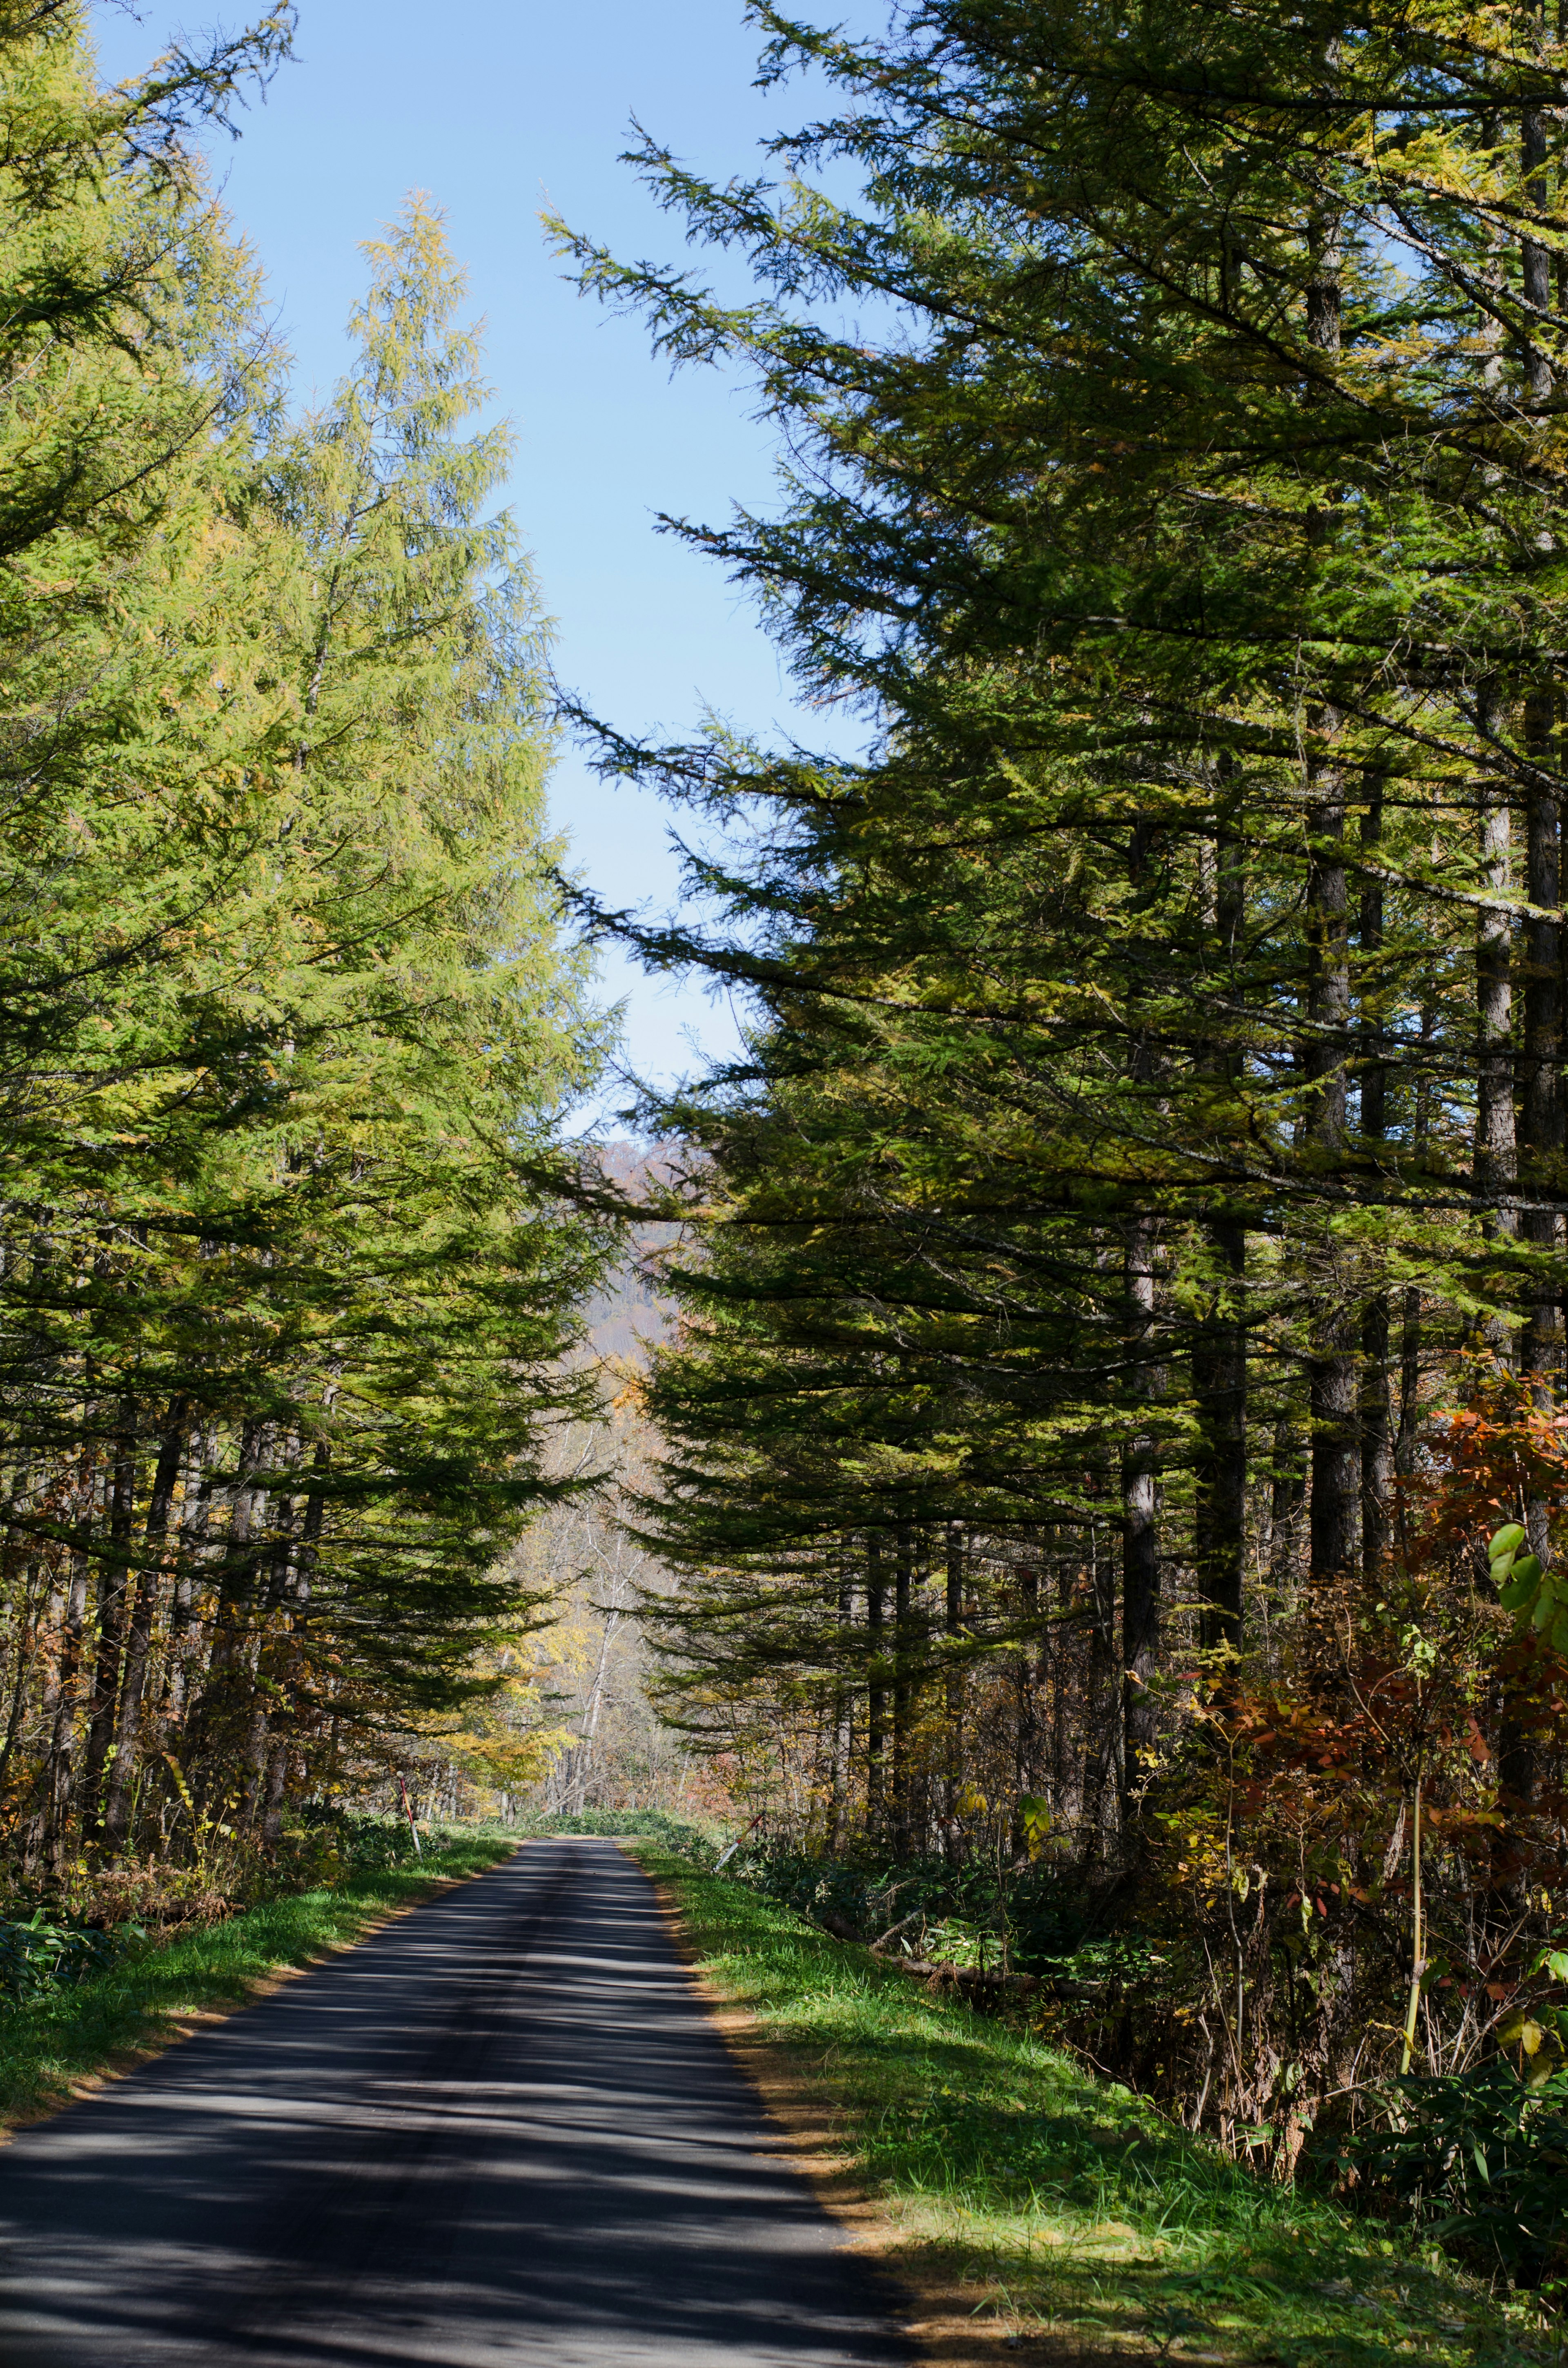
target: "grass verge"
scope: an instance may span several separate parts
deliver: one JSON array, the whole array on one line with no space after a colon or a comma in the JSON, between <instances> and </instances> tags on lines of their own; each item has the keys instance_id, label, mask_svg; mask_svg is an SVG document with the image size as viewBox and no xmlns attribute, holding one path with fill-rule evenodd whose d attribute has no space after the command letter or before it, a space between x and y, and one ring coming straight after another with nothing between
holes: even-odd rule
<instances>
[{"instance_id":1,"label":"grass verge","mask_svg":"<svg viewBox=\"0 0 1568 2368\"><path fill-rule=\"evenodd\" d=\"M416 1904L449 1881L474 1875L513 1852L516 1837L483 1829L430 1850L421 1863L362 1872L337 1885L272 1899L214 1925L195 1930L97 1977L29 2005L0 2012L0 2127L13 2127L66 2103L98 2077L120 2070L259 1994L279 1975L354 1943L390 1913Z\"/></svg>"},{"instance_id":2,"label":"grass verge","mask_svg":"<svg viewBox=\"0 0 1568 2368\"><path fill-rule=\"evenodd\" d=\"M934 2357L982 2356L1040 2362L1086 2359L1278 2363L1285 2368L1371 2368L1416 2358L1450 2368L1494 2368L1562 2359L1557 2331L1539 2325L1532 2299L1494 2295L1429 2247L1349 2217L1323 2196L1270 2185L1040 2041L941 1999L739 1884L704 1873L648 1840L622 1844L665 1887L710 1991L748 2011L771 2063L794 2097L829 2110L835 2147L879 2205L891 2262L922 2296L959 2296L930 2320ZM981 2341L954 2338L966 2316Z\"/></svg>"}]
</instances>

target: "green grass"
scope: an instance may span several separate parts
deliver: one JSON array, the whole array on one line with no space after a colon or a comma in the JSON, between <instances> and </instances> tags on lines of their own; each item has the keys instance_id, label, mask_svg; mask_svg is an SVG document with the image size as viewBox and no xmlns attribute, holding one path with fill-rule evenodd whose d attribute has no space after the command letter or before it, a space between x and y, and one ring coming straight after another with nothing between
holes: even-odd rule
<instances>
[{"instance_id":1,"label":"green grass","mask_svg":"<svg viewBox=\"0 0 1568 2368\"><path fill-rule=\"evenodd\" d=\"M0 2124L14 2123L60 2101L81 2081L176 2034L182 2016L229 2008L251 1996L257 1984L285 1967L301 1965L356 1941L389 1910L414 1904L443 1879L475 1874L511 1853L517 1839L503 1831L481 1829L460 1838L445 1837L418 1864L379 1869L352 1875L336 1886L278 1897L126 1962L97 1977L23 2008L0 2010Z\"/></svg>"},{"instance_id":2,"label":"green grass","mask_svg":"<svg viewBox=\"0 0 1568 2368\"><path fill-rule=\"evenodd\" d=\"M1430 2248L1345 2214L1327 2197L1268 2183L1037 2039L941 1999L738 1884L703 1873L647 1841L630 1842L631 1852L676 1895L695 1952L715 1988L753 2011L764 2036L789 2051L795 2078L831 2105L845 2148L901 2231L901 2254L920 2280L960 2282L980 2314L1000 2317L1027 2362L1032 2335L1072 2328L1086 2345L1173 2361L1275 2362L1292 2368L1360 2368L1414 2358L1466 2368L1561 2358L1557 2329L1542 2330L1533 2300L1495 2297Z\"/></svg>"}]
</instances>

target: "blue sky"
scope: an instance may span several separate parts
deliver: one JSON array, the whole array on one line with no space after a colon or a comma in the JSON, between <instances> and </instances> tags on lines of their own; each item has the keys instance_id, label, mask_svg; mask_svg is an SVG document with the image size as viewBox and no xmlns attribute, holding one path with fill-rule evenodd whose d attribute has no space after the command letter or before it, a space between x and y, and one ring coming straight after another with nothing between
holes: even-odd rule
<instances>
[{"instance_id":1,"label":"blue sky","mask_svg":"<svg viewBox=\"0 0 1568 2368\"><path fill-rule=\"evenodd\" d=\"M644 332L576 296L545 246L537 216L544 203L630 258L682 259L681 233L618 161L633 115L690 163L720 176L756 170L757 139L812 109L798 87L763 96L751 88L757 42L736 1L448 0L301 0L296 59L213 155L230 207L264 264L279 333L297 357L299 392L326 391L344 365L343 325L365 277L358 247L419 187L447 208L454 248L470 271L474 309L486 316L488 372L520 439L511 499L557 626L557 673L597 711L631 732L683 733L710 707L748 731L778 725L821 744L823 719L801 714L746 601L721 575L654 529L655 511L717 519L735 502L766 504L773 480L770 435L750 417L744 391L710 370L671 375L650 358ZM673 895L676 876L657 801L597 784L578 757L564 754L553 782L553 807L585 875L619 903L662 905ZM639 1072L665 1079L698 1064L687 1037L720 1053L734 1042L734 1015L697 985L655 985L614 956L605 962L606 994L627 998L626 1053ZM143 65L183 18L157 0L131 11L101 0L94 11L102 68L113 78Z\"/></svg>"}]
</instances>

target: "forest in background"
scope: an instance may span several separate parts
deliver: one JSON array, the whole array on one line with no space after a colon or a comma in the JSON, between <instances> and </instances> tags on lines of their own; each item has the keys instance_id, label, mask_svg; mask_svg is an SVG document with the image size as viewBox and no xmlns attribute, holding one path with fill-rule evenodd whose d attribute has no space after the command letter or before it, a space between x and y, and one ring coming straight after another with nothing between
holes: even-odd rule
<instances>
[{"instance_id":1,"label":"forest in background","mask_svg":"<svg viewBox=\"0 0 1568 2368\"><path fill-rule=\"evenodd\" d=\"M287 56L292 12L165 54L139 83L102 89L77 5L28 0L0 12L0 1826L12 1895L96 1914L242 1892L304 1809L385 1783L421 1732L459 1725L553 1589L511 1554L528 1520L583 1484L554 1449L597 1403L581 1338L618 1236L563 1198L560 1118L593 1076L602 1041L585 954L561 932L542 790L552 740L540 602L511 518L493 507L508 465L510 432L478 424L489 393L438 210L418 195L366 252L347 376L321 408L300 410L263 310L259 275L197 158Z\"/></svg>"},{"instance_id":2,"label":"forest in background","mask_svg":"<svg viewBox=\"0 0 1568 2368\"><path fill-rule=\"evenodd\" d=\"M757 597L803 695L863 724L858 761L729 733L660 746L582 712L607 773L658 786L680 813L692 902L665 923L574 903L654 969L696 971L750 998L744 1054L640 1113L685 1167L637 1210L679 1228L660 1266L681 1315L640 1394L662 1450L631 1525L679 1585L647 1602L661 1703L693 1748L742 1772L752 1878L918 1971L1034 1999L1042 2025L1276 2177L1312 2159L1346 2191L1392 2196L1527 2283L1560 2271L1568 2224L1568 1649L1562 848L1568 331L1568 39L1534 6L1135 7L1082 0L925 0L863 40L756 5L766 88L808 71L824 110L777 138L758 175L710 183L645 138L631 156L699 256L688 268L627 264L564 222L554 230L586 293L645 319L661 359L741 372L779 438L780 495L767 513L665 522Z\"/></svg>"}]
</instances>

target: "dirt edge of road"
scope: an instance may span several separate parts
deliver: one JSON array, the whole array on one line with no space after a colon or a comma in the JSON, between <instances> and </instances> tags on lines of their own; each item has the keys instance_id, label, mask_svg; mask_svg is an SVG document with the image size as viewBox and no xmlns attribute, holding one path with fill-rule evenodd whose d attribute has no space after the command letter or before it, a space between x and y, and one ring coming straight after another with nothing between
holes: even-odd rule
<instances>
[{"instance_id":1,"label":"dirt edge of road","mask_svg":"<svg viewBox=\"0 0 1568 2368\"><path fill-rule=\"evenodd\" d=\"M847 2231L851 2248L873 2262L922 2361L950 2368L1002 2368L1003 2358L1039 2368L1136 2368L1154 2356L1144 2351L1086 2350L1072 2337L1010 2340L1003 2327L989 2328L973 2315L988 2291L926 2273L909 2256L910 2237L857 2177L834 2128L831 2108L795 2054L766 2036L752 2011L727 1998L710 1980L690 1941L675 1895L657 1876L640 1867L653 1889L670 1939L722 2039L780 2135L778 2153L808 2180L826 2212Z\"/></svg>"}]
</instances>

